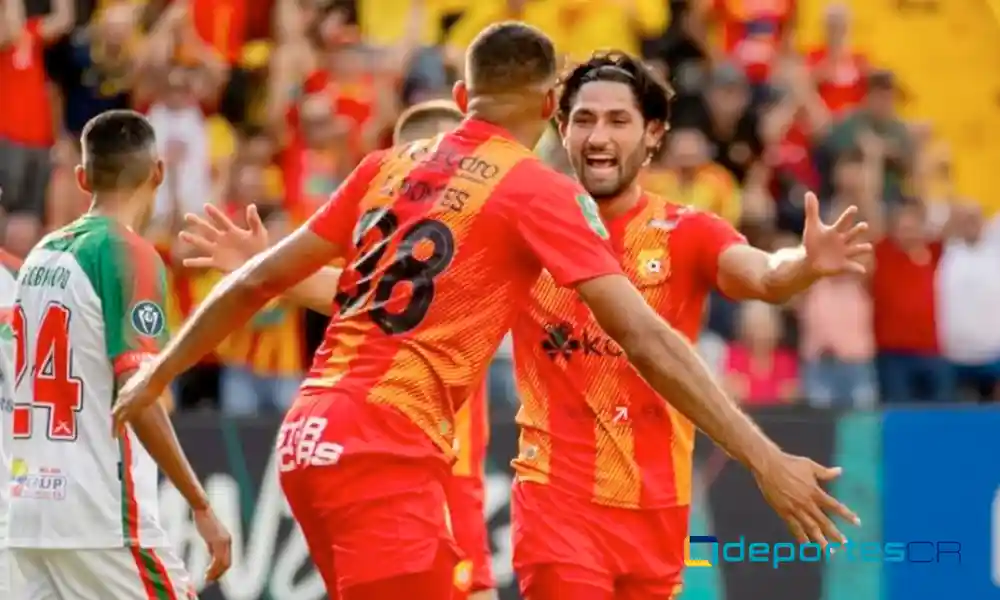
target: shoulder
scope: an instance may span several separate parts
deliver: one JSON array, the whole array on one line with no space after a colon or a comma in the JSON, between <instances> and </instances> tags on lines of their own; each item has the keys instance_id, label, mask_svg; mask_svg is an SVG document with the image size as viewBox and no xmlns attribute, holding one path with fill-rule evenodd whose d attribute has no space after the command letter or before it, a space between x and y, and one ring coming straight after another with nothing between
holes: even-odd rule
<instances>
[{"instance_id":1,"label":"shoulder","mask_svg":"<svg viewBox=\"0 0 1000 600\"><path fill-rule=\"evenodd\" d=\"M548 166L533 154L525 154L509 171L497 188L498 192L511 193L530 202L540 198L545 199L574 198L578 195L586 195L585 189L574 179L556 171Z\"/></svg>"}]
</instances>

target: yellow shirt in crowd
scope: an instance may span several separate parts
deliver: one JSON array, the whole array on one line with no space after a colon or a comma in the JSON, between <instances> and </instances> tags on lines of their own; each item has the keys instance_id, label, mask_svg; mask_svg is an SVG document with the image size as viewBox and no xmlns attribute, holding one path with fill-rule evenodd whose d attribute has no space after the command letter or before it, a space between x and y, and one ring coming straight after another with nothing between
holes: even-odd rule
<instances>
[{"instance_id":1,"label":"yellow shirt in crowd","mask_svg":"<svg viewBox=\"0 0 1000 600\"><path fill-rule=\"evenodd\" d=\"M412 7L411 0L359 0L358 5L358 21L362 36L370 43L374 45L388 46L398 42L402 39L407 29ZM420 43L424 45L435 45L440 42L441 20L445 15L461 13L465 8L469 0L422 0L424 4L424 15Z\"/></svg>"},{"instance_id":2,"label":"yellow shirt in crowd","mask_svg":"<svg viewBox=\"0 0 1000 600\"><path fill-rule=\"evenodd\" d=\"M702 210L712 212L735 226L740 219L742 208L740 192L736 179L726 169L715 163L711 163L700 168L689 185L683 185L676 173L670 170L645 169L639 178L644 189L679 204L689 205Z\"/></svg>"}]
</instances>

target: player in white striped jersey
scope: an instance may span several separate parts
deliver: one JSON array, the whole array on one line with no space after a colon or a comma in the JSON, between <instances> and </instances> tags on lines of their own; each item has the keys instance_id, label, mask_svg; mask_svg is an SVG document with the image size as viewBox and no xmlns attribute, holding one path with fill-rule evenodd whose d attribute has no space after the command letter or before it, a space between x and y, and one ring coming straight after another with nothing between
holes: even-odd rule
<instances>
[{"instance_id":1,"label":"player in white striped jersey","mask_svg":"<svg viewBox=\"0 0 1000 600\"><path fill-rule=\"evenodd\" d=\"M11 417L13 410L13 398L14 346L11 319L15 293L16 275L21 261L0 248L0 598L17 598L14 591L20 588L19 575L7 548L7 525L6 521L8 486L10 467L8 453L11 437Z\"/></svg>"},{"instance_id":2,"label":"player in white striped jersey","mask_svg":"<svg viewBox=\"0 0 1000 600\"><path fill-rule=\"evenodd\" d=\"M111 412L119 389L167 339L163 309L164 267L153 247L136 233L148 215L163 174L151 126L144 117L131 111L110 111L93 118L82 132L83 165L77 168L78 184L93 196L90 212L71 224L46 236L27 256L19 272L12 319L16 343L14 372L15 390L12 416L11 471L8 544L26 581L19 599L92 598L123 600L169 600L194 596L194 589L181 561L171 550L158 520L157 464L191 505L198 530L208 543L213 560L206 577L216 579L229 566L231 538L215 516L178 443L165 408L157 402L126 428L114 429Z\"/></svg>"}]
</instances>

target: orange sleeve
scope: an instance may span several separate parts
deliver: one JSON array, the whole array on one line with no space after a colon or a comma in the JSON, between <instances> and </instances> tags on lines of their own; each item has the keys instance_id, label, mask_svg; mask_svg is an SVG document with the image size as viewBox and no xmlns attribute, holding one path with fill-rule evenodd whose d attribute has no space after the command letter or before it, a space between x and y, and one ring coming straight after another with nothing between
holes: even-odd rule
<instances>
[{"instance_id":1,"label":"orange sleeve","mask_svg":"<svg viewBox=\"0 0 1000 600\"><path fill-rule=\"evenodd\" d=\"M357 215L357 205L366 192L371 181L377 175L385 152L379 151L368 154L321 208L308 222L310 230L332 243L345 248L349 246Z\"/></svg>"},{"instance_id":2,"label":"orange sleeve","mask_svg":"<svg viewBox=\"0 0 1000 600\"><path fill-rule=\"evenodd\" d=\"M536 256L558 285L565 287L604 275L622 273L621 268L608 240L609 236L597 210L596 203L576 182L533 161L525 161L533 172L522 180L517 173L518 181L524 181L524 191L517 196L527 197L527 201L518 207L517 231L531 253Z\"/></svg>"},{"instance_id":3,"label":"orange sleeve","mask_svg":"<svg viewBox=\"0 0 1000 600\"><path fill-rule=\"evenodd\" d=\"M698 264L704 280L713 288L717 285L719 259L722 253L731 246L737 244L744 244L748 241L734 227L717 215L706 212L699 212L695 217L698 221L698 232L696 238L699 244L698 253Z\"/></svg>"}]
</instances>

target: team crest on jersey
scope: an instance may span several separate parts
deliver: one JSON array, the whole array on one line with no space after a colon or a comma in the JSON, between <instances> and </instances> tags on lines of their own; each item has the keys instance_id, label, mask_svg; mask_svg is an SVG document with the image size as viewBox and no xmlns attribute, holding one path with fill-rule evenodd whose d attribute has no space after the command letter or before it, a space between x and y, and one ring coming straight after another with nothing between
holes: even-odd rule
<instances>
[{"instance_id":1,"label":"team crest on jersey","mask_svg":"<svg viewBox=\"0 0 1000 600\"><path fill-rule=\"evenodd\" d=\"M473 566L471 560L466 559L461 561L455 566L454 573L454 584L456 589L466 593L470 591L472 584L472 568Z\"/></svg>"},{"instance_id":2,"label":"team crest on jersey","mask_svg":"<svg viewBox=\"0 0 1000 600\"><path fill-rule=\"evenodd\" d=\"M141 301L134 305L131 312L131 323L133 328L142 335L151 337L155 337L162 333L165 327L165 318L163 310L155 303L151 301Z\"/></svg>"},{"instance_id":3,"label":"team crest on jersey","mask_svg":"<svg viewBox=\"0 0 1000 600\"><path fill-rule=\"evenodd\" d=\"M637 260L637 271L641 279L641 283L658 283L664 281L669 276L670 268L670 258L665 249L650 249L640 251Z\"/></svg>"},{"instance_id":4,"label":"team crest on jersey","mask_svg":"<svg viewBox=\"0 0 1000 600\"><path fill-rule=\"evenodd\" d=\"M598 234L603 239L609 239L609 234L599 214L596 203L589 195L583 194L577 194L576 200L588 224L594 232Z\"/></svg>"}]
</instances>

